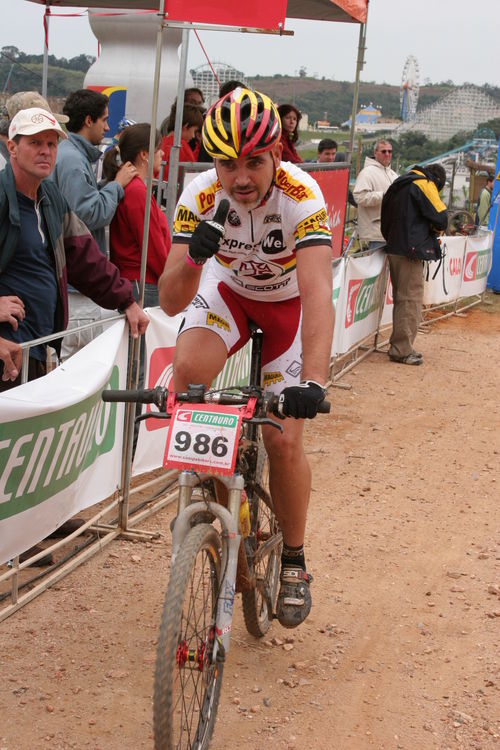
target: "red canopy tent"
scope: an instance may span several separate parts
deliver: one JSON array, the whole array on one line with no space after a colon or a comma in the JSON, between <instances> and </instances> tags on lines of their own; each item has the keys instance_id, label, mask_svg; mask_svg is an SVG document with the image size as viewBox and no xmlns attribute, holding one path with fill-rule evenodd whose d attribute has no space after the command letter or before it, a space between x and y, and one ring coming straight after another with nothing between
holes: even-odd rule
<instances>
[{"instance_id":1,"label":"red canopy tent","mask_svg":"<svg viewBox=\"0 0 500 750\"><path fill-rule=\"evenodd\" d=\"M368 0L302 0L285 0L286 10L286 17L308 20L316 20L340 22L366 23ZM182 0L154 0L105 0L100 2L95 0L83 4L89 7L101 7L127 9L161 10L162 4L168 13L170 5L183 8L185 16L184 20L193 21L189 17L195 4L210 12L210 23L215 23L215 7L225 5L230 13L230 18L235 19L235 15L238 11L238 5L230 0L213 2L208 4L202 0L195 3ZM49 5L53 7L82 7L82 0L29 0L42 5ZM264 5L255 0L245 4L249 12L259 12L259 6ZM265 11L268 18L272 15L273 0L265 4ZM272 28L267 23L266 28ZM227 20L223 23L231 23Z\"/></svg>"}]
</instances>

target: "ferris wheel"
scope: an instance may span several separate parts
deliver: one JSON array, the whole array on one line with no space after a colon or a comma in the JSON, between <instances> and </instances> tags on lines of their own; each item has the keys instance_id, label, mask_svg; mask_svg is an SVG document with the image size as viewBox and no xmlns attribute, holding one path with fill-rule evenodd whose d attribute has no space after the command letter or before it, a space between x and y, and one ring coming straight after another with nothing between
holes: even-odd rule
<instances>
[{"instance_id":1,"label":"ferris wheel","mask_svg":"<svg viewBox=\"0 0 500 750\"><path fill-rule=\"evenodd\" d=\"M419 67L418 62L415 56L409 55L406 60L402 74L402 79L400 93L400 107L401 119L405 122L413 120L416 114L419 92Z\"/></svg>"}]
</instances>

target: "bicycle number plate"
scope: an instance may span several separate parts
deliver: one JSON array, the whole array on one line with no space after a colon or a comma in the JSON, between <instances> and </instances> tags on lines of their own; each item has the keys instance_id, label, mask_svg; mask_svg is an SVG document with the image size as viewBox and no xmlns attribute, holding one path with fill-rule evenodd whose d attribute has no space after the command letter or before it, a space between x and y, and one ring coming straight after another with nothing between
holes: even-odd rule
<instances>
[{"instance_id":1,"label":"bicycle number plate","mask_svg":"<svg viewBox=\"0 0 500 750\"><path fill-rule=\"evenodd\" d=\"M234 472L242 415L238 407L194 404L178 404L173 413L165 450L164 465L173 468L230 475Z\"/></svg>"}]
</instances>

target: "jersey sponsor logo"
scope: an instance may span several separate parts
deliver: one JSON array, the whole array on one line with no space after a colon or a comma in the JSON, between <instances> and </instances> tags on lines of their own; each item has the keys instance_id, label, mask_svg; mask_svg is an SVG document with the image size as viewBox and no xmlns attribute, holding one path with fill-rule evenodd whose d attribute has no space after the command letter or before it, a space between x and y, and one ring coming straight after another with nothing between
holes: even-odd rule
<instances>
[{"instance_id":1,"label":"jersey sponsor logo","mask_svg":"<svg viewBox=\"0 0 500 750\"><path fill-rule=\"evenodd\" d=\"M190 209L182 205L179 205L176 214L173 227L174 233L193 233L200 220Z\"/></svg>"},{"instance_id":2,"label":"jersey sponsor logo","mask_svg":"<svg viewBox=\"0 0 500 750\"><path fill-rule=\"evenodd\" d=\"M208 303L206 301L201 294L197 294L191 303L191 306L198 309L208 309L209 307Z\"/></svg>"},{"instance_id":3,"label":"jersey sponsor logo","mask_svg":"<svg viewBox=\"0 0 500 750\"><path fill-rule=\"evenodd\" d=\"M206 317L206 321L207 325L216 326L217 328L225 330L229 332L230 330L230 326L228 322L220 316L212 312L208 312Z\"/></svg>"},{"instance_id":4,"label":"jersey sponsor logo","mask_svg":"<svg viewBox=\"0 0 500 750\"><path fill-rule=\"evenodd\" d=\"M278 187L282 190L284 194L290 197L297 202L312 199L316 197L311 189L302 183L292 178L288 172L281 168L277 170L275 182Z\"/></svg>"},{"instance_id":5,"label":"jersey sponsor logo","mask_svg":"<svg viewBox=\"0 0 500 750\"><path fill-rule=\"evenodd\" d=\"M200 214L203 215L213 208L215 203L215 194L221 187L218 180L195 195L195 200Z\"/></svg>"},{"instance_id":6,"label":"jersey sponsor logo","mask_svg":"<svg viewBox=\"0 0 500 750\"><path fill-rule=\"evenodd\" d=\"M220 247L223 251L230 251L234 250L237 251L243 249L247 251L251 251L254 247L253 245L233 238L224 237L221 242Z\"/></svg>"},{"instance_id":7,"label":"jersey sponsor logo","mask_svg":"<svg viewBox=\"0 0 500 750\"><path fill-rule=\"evenodd\" d=\"M272 231L266 236L262 242L262 249L265 254L274 254L279 253L286 249L286 246L283 239L283 235L281 229L277 229Z\"/></svg>"},{"instance_id":8,"label":"jersey sponsor logo","mask_svg":"<svg viewBox=\"0 0 500 750\"><path fill-rule=\"evenodd\" d=\"M273 278L281 274L281 268L274 264L267 263L266 261L254 260L243 260L238 269L238 275L243 276L250 276L257 280L265 280Z\"/></svg>"},{"instance_id":9,"label":"jersey sponsor logo","mask_svg":"<svg viewBox=\"0 0 500 750\"><path fill-rule=\"evenodd\" d=\"M365 318L378 308L383 280L383 274L366 279L354 279L349 282L345 322L345 328L347 328L356 322Z\"/></svg>"},{"instance_id":10,"label":"jersey sponsor logo","mask_svg":"<svg viewBox=\"0 0 500 750\"><path fill-rule=\"evenodd\" d=\"M289 366L286 371L287 374L292 376L292 377L296 378L301 374L302 368L302 363L296 360L294 360Z\"/></svg>"},{"instance_id":11,"label":"jersey sponsor logo","mask_svg":"<svg viewBox=\"0 0 500 750\"><path fill-rule=\"evenodd\" d=\"M298 240L300 240L311 233L315 233L321 230L327 229L327 211L323 208L310 216L309 216L298 224L295 233Z\"/></svg>"},{"instance_id":12,"label":"jersey sponsor logo","mask_svg":"<svg viewBox=\"0 0 500 750\"><path fill-rule=\"evenodd\" d=\"M230 225L236 227L241 226L241 220L240 218L234 209L230 209L229 214L228 212L227 220Z\"/></svg>"},{"instance_id":13,"label":"jersey sponsor logo","mask_svg":"<svg viewBox=\"0 0 500 750\"><path fill-rule=\"evenodd\" d=\"M269 292L273 291L278 290L285 287L289 284L290 280L290 276L288 276L281 281L277 283L266 285L255 285L234 277L233 282L243 288L249 291L265 292Z\"/></svg>"},{"instance_id":14,"label":"jersey sponsor logo","mask_svg":"<svg viewBox=\"0 0 500 750\"><path fill-rule=\"evenodd\" d=\"M271 223L281 223L282 219L280 214L271 214L265 216L263 222L264 224Z\"/></svg>"},{"instance_id":15,"label":"jersey sponsor logo","mask_svg":"<svg viewBox=\"0 0 500 750\"><path fill-rule=\"evenodd\" d=\"M483 278L487 275L489 262L490 250L484 250L486 251L472 252L468 252L466 255L464 273L464 281L474 281Z\"/></svg>"},{"instance_id":16,"label":"jersey sponsor logo","mask_svg":"<svg viewBox=\"0 0 500 750\"><path fill-rule=\"evenodd\" d=\"M275 384L284 380L283 374L279 371L273 371L269 372L263 372L263 386L266 387Z\"/></svg>"}]
</instances>

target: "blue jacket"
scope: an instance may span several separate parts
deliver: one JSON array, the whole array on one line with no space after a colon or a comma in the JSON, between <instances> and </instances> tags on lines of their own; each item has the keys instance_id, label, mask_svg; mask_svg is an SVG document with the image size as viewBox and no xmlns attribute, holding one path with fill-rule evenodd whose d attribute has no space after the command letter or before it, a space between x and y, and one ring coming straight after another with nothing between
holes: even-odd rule
<instances>
[{"instance_id":1,"label":"blue jacket","mask_svg":"<svg viewBox=\"0 0 500 750\"><path fill-rule=\"evenodd\" d=\"M117 268L101 254L96 243L83 223L71 210L58 188L51 180L43 180L38 191L38 199L47 227L58 286L58 303L56 309L54 332L66 329L68 321L68 282L72 284L82 293L90 297L98 304L108 309L125 309L134 301L131 282L121 277ZM16 251L19 241L21 225L15 182L11 166L7 164L0 174L0 276ZM60 346L59 340L53 344L58 350Z\"/></svg>"},{"instance_id":2,"label":"blue jacket","mask_svg":"<svg viewBox=\"0 0 500 750\"><path fill-rule=\"evenodd\" d=\"M99 246L102 253L107 254L105 227L111 223L117 207L124 194L123 188L113 180L99 190L93 168L93 164L97 162L101 155L100 150L83 137L74 133L69 133L69 138L61 142L58 147L56 163L52 176L71 208L89 229Z\"/></svg>"}]
</instances>

